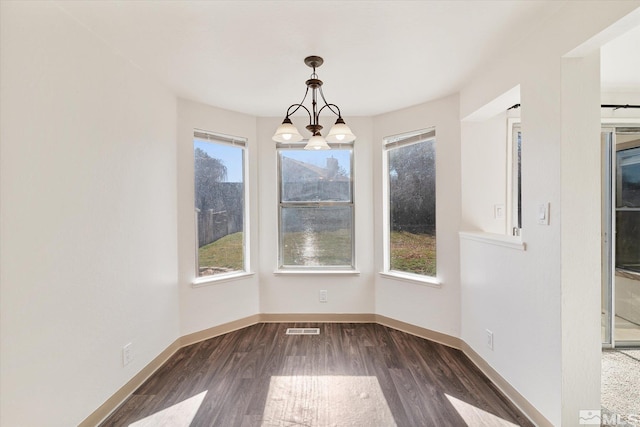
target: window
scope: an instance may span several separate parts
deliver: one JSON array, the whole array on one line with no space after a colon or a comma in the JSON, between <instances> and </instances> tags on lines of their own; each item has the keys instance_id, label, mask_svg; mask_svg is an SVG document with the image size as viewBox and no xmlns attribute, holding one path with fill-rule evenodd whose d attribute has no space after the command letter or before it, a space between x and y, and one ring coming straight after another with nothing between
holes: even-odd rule
<instances>
[{"instance_id":1,"label":"window","mask_svg":"<svg viewBox=\"0 0 640 427\"><path fill-rule=\"evenodd\" d=\"M294 144L278 144L279 198L279 269L310 269L317 270L354 269L354 246L353 225L354 215L353 192L353 151L352 144L330 144L331 151L309 151L303 149L305 142Z\"/></svg>"},{"instance_id":2,"label":"window","mask_svg":"<svg viewBox=\"0 0 640 427\"><path fill-rule=\"evenodd\" d=\"M246 190L245 181L246 139L211 133L198 130L194 132L194 175L197 248L196 257L196 277L212 276L241 271L246 271L247 267L245 220L246 219L245 196Z\"/></svg>"},{"instance_id":3,"label":"window","mask_svg":"<svg viewBox=\"0 0 640 427\"><path fill-rule=\"evenodd\" d=\"M640 140L629 143L620 144L622 149L617 150L616 155L616 219L616 253L615 262L616 268L640 273L640 253L638 246L640 239ZM635 148L623 148L631 146Z\"/></svg>"},{"instance_id":4,"label":"window","mask_svg":"<svg viewBox=\"0 0 640 427\"><path fill-rule=\"evenodd\" d=\"M510 189L508 192L510 200L509 205L510 212L508 225L512 235L517 236L521 235L522 223L522 173L521 169L522 159L522 136L520 119L508 119L509 141L508 145L509 149L509 178L508 185Z\"/></svg>"},{"instance_id":5,"label":"window","mask_svg":"<svg viewBox=\"0 0 640 427\"><path fill-rule=\"evenodd\" d=\"M387 196L386 205L385 245L387 249L385 270L400 272L432 277L436 276L436 151L435 129L429 129L416 132L385 138L384 142Z\"/></svg>"}]
</instances>

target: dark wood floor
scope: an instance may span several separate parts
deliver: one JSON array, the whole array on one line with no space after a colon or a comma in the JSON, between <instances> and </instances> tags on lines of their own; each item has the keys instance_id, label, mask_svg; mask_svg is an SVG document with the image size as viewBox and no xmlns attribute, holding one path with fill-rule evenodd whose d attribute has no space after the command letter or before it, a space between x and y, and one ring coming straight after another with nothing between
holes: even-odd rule
<instances>
[{"instance_id":1,"label":"dark wood floor","mask_svg":"<svg viewBox=\"0 0 640 427\"><path fill-rule=\"evenodd\" d=\"M384 424L403 426L532 426L531 422L503 396L500 392L462 352L445 346L376 324L304 324L263 323L182 348L105 421L102 426L233 426L260 426L323 425L302 421L264 419L271 379L280 376L307 378L326 376L375 377L393 420ZM314 336L286 336L287 327L319 327L322 334ZM359 407L354 400L353 414L358 420L343 424L338 422L331 425L373 427L365 414L357 415ZM170 413L172 408L180 411L189 403L192 415L186 423Z\"/></svg>"}]
</instances>

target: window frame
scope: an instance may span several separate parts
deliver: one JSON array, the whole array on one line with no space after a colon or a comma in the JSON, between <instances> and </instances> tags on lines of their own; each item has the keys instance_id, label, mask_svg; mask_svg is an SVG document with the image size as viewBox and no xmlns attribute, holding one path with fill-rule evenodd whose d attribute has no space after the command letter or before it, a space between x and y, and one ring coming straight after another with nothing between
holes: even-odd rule
<instances>
[{"instance_id":1,"label":"window frame","mask_svg":"<svg viewBox=\"0 0 640 427\"><path fill-rule=\"evenodd\" d=\"M516 237L522 236L522 207L521 202L522 194L522 132L521 119L518 117L509 117L507 120L507 214L507 234ZM516 134L520 133L520 147L518 147ZM518 162L518 149L520 149L520 162Z\"/></svg>"},{"instance_id":2,"label":"window frame","mask_svg":"<svg viewBox=\"0 0 640 427\"><path fill-rule=\"evenodd\" d=\"M278 223L277 264L275 273L282 274L300 273L321 274L359 274L356 267L355 214L356 210L355 203L355 146L354 142L344 143L328 143L331 149L350 150L350 181L350 201L283 201L282 164L282 151L304 151L307 140L294 143L276 143L277 171L277 219ZM329 265L325 266L319 265L309 266L284 264L283 223L283 209L292 208L334 207L337 206L348 206L351 210L351 265Z\"/></svg>"},{"instance_id":3,"label":"window frame","mask_svg":"<svg viewBox=\"0 0 640 427\"><path fill-rule=\"evenodd\" d=\"M195 140L197 139L216 144L236 147L242 149L243 218L242 223L243 240L242 244L243 252L243 266L242 270L236 270L229 272L205 276L199 276L199 259L198 210L194 203L194 278L192 282L193 287L205 286L210 284L229 281L243 277L253 275L250 269L251 264L250 255L250 227L249 168L248 168L250 152L248 138L209 131L201 129L193 129L192 136L192 157L195 161ZM195 198L195 167L192 175L193 183L193 189L192 193Z\"/></svg>"},{"instance_id":4,"label":"window frame","mask_svg":"<svg viewBox=\"0 0 640 427\"><path fill-rule=\"evenodd\" d=\"M627 142L615 143L616 128L614 131L614 143L615 169L614 190L615 198L613 202L613 213L616 225L615 232L615 246L612 248L615 252L615 259L614 268L631 274L634 276L640 275L640 271L636 264L630 265L620 263L619 259L621 254L620 246L622 238L620 237L621 233L621 225L623 222L620 217L623 214L629 214L640 215L640 206L622 206L623 186L623 173L622 169L623 165L621 159L623 153L629 151L636 151L640 152L640 127L637 128L639 138ZM634 157L640 154L633 154ZM638 164L637 160L633 165Z\"/></svg>"},{"instance_id":5,"label":"window frame","mask_svg":"<svg viewBox=\"0 0 640 427\"><path fill-rule=\"evenodd\" d=\"M383 214L382 220L383 224L382 230L383 252L383 269L379 274L383 277L392 278L417 284L440 288L442 284L438 277L437 245L438 239L438 223L437 218L438 214L437 203L438 196L437 187L438 178L437 169L437 138L435 126L418 130L394 135L387 136L382 139L382 177L383 181L382 192ZM390 190L389 167L389 151L398 148L419 143L431 140L436 144L434 162L436 182L435 202L436 222L436 272L434 276L431 276L391 269L391 235Z\"/></svg>"}]
</instances>

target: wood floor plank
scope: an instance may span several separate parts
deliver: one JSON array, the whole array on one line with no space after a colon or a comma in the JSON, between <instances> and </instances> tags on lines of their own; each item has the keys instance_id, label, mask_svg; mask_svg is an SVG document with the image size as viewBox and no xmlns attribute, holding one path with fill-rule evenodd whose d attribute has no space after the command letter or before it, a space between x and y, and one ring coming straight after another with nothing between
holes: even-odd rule
<instances>
[{"instance_id":1,"label":"wood floor plank","mask_svg":"<svg viewBox=\"0 0 640 427\"><path fill-rule=\"evenodd\" d=\"M323 427L360 425L369 427L464 426L532 426L528 419L503 395L461 351L377 324L319 323L261 323L180 349L127 400L100 425L105 427L149 425L160 427L188 427L258 427L300 425ZM321 335L288 336L284 333L288 327L320 327Z\"/></svg>"}]
</instances>

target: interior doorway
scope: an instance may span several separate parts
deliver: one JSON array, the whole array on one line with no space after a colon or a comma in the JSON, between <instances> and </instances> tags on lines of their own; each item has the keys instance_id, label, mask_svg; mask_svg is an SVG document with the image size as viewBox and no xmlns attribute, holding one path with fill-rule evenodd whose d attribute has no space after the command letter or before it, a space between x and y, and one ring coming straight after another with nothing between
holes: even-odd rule
<instances>
[{"instance_id":1,"label":"interior doorway","mask_svg":"<svg viewBox=\"0 0 640 427\"><path fill-rule=\"evenodd\" d=\"M602 129L603 163L603 211L604 229L603 244L602 325L602 340L604 348L629 347L640 346L640 124L624 124L607 126Z\"/></svg>"}]
</instances>

